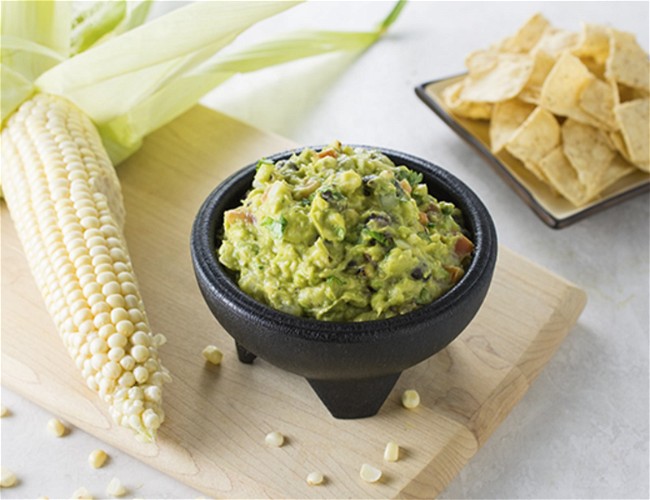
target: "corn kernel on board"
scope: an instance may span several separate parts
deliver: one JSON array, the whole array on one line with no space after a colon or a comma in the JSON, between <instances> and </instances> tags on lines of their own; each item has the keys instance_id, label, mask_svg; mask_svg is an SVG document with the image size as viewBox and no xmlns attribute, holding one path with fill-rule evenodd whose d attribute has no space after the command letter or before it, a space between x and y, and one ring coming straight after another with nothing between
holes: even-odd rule
<instances>
[{"instance_id":1,"label":"corn kernel on board","mask_svg":"<svg viewBox=\"0 0 650 500\"><path fill-rule=\"evenodd\" d=\"M160 351L175 380L167 387L164 402L167 417L155 446L137 442L129 430L113 424L103 403L85 385L54 329L29 271L4 202L2 206L2 384L97 437L212 497L285 498L350 498L432 497L441 492L514 407L578 318L586 299L583 291L502 247L491 290L478 316L457 340L436 356L405 372L378 415L370 419L338 421L331 418L304 379L280 370L259 359L251 366L238 363L232 340L215 321L202 300L193 275L189 251L189 235L193 218L204 198L228 174L262 156L293 146L290 142L198 106L148 138L142 150L118 168L127 208L126 235L153 331L166 334L169 341ZM200 351L208 344L217 344L225 353L221 366L206 365ZM400 394L407 388L417 388L423 401L416 410L406 410L400 404ZM363 462L382 468L383 480L372 485L358 478ZM383 462L384 446L392 439L405 451L398 463ZM276 429L289 438L282 448L268 448L264 443L265 434ZM327 478L326 483L314 488L304 480L311 471L321 471Z\"/></svg>"}]
</instances>

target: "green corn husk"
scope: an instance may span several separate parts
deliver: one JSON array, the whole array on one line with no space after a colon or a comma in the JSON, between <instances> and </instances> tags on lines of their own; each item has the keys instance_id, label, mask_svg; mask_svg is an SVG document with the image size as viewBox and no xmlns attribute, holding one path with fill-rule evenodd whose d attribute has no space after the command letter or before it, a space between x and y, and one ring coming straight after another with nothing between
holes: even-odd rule
<instances>
[{"instance_id":1,"label":"green corn husk","mask_svg":"<svg viewBox=\"0 0 650 500\"><path fill-rule=\"evenodd\" d=\"M145 135L165 124L191 107L205 94L234 75L334 51L361 51L379 39L397 17L405 3L400 0L375 30L364 32L307 31L292 33L225 55L219 53L240 34L258 22L295 6L298 2L197 2L178 9L150 22L143 23L151 5L151 1L130 2L116 0L109 2L96 2L74 16L69 2L3 2L2 7L2 123L25 100L38 91L64 96L82 109L97 125L112 160L116 165L138 149Z\"/></svg>"}]
</instances>

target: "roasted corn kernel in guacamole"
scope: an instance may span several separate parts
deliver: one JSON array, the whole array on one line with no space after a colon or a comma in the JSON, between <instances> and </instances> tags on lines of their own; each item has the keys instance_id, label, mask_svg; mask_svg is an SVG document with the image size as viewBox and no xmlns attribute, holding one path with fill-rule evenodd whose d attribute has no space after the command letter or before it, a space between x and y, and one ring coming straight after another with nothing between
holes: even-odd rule
<instances>
[{"instance_id":1,"label":"roasted corn kernel in guacamole","mask_svg":"<svg viewBox=\"0 0 650 500\"><path fill-rule=\"evenodd\" d=\"M394 163L378 151L343 146L337 142L319 151L306 149L286 160L274 162L263 159L258 162L252 188L239 207L225 212L222 242L218 250L220 263L235 272L240 289L259 301L288 314L332 321L356 321L380 319L406 313L441 296L461 278L473 251L473 244L464 233L461 212L451 203L437 200L429 194L421 174Z\"/></svg>"}]
</instances>

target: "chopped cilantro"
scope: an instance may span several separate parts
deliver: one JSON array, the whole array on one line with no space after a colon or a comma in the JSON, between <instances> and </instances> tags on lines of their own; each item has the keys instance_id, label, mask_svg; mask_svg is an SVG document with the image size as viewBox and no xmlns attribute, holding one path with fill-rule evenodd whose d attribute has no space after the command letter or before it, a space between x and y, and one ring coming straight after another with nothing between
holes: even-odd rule
<instances>
[{"instance_id":1,"label":"chopped cilantro","mask_svg":"<svg viewBox=\"0 0 650 500\"><path fill-rule=\"evenodd\" d=\"M318 190L319 195L327 202L331 204L335 204L336 202L344 200L345 196L341 192L334 188L330 186L324 186Z\"/></svg>"},{"instance_id":2,"label":"chopped cilantro","mask_svg":"<svg viewBox=\"0 0 650 500\"><path fill-rule=\"evenodd\" d=\"M453 204L445 202L440 202L439 205L440 205L441 213L446 216L451 216L455 208Z\"/></svg>"},{"instance_id":3,"label":"chopped cilantro","mask_svg":"<svg viewBox=\"0 0 650 500\"><path fill-rule=\"evenodd\" d=\"M338 285L345 285L346 283L345 281L336 276L331 276L327 278L326 281L329 285L337 284Z\"/></svg>"},{"instance_id":4,"label":"chopped cilantro","mask_svg":"<svg viewBox=\"0 0 650 500\"><path fill-rule=\"evenodd\" d=\"M281 214L280 217L276 219L269 217L265 217L260 225L267 228L272 235L274 239L282 239L285 229L287 225L287 219Z\"/></svg>"},{"instance_id":5,"label":"chopped cilantro","mask_svg":"<svg viewBox=\"0 0 650 500\"><path fill-rule=\"evenodd\" d=\"M259 159L256 165L256 170L257 170L263 165L273 165L275 164L271 161L265 158Z\"/></svg>"},{"instance_id":6,"label":"chopped cilantro","mask_svg":"<svg viewBox=\"0 0 650 500\"><path fill-rule=\"evenodd\" d=\"M370 229L364 228L363 232L368 235L371 239L373 239L379 243L384 246L386 245L388 241L385 235L379 232Z\"/></svg>"},{"instance_id":7,"label":"chopped cilantro","mask_svg":"<svg viewBox=\"0 0 650 500\"><path fill-rule=\"evenodd\" d=\"M403 168L398 168L396 173L396 177L400 180L406 179L407 181L413 188L419 184L423 182L423 176L421 173L413 171L409 169Z\"/></svg>"}]
</instances>

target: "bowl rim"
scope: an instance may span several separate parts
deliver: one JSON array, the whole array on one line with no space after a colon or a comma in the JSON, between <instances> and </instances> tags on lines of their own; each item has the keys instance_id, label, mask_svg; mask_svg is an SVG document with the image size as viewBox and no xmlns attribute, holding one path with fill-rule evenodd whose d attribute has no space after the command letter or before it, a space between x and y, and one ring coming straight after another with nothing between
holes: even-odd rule
<instances>
[{"instance_id":1,"label":"bowl rim","mask_svg":"<svg viewBox=\"0 0 650 500\"><path fill-rule=\"evenodd\" d=\"M471 226L475 246L474 255L464 275L452 288L436 299L407 313L383 319L360 321L329 321L292 315L275 309L254 299L242 291L220 264L216 255L217 243L217 221L222 215L216 211L216 207L223 198L246 177L254 175L257 161L238 170L221 182L205 199L196 215L191 232L190 248L196 275L201 285L208 287L212 295L239 314L246 315L253 314L257 321L274 327L281 326L286 335L298 337L306 340L349 343L363 342L369 338L376 340L387 335L394 336L406 335L412 325L450 314L456 304L465 298L486 273L491 273L495 264L497 252L497 237L494 223L485 205L469 187L448 171L434 163L407 153L383 147L345 143L349 147L376 150L387 156L397 165L404 165L426 173L425 181L431 188L431 177L444 190L449 192L461 201L466 226ZM303 146L282 151L262 158L275 162L286 158L307 148L317 150L328 146L321 144Z\"/></svg>"}]
</instances>

